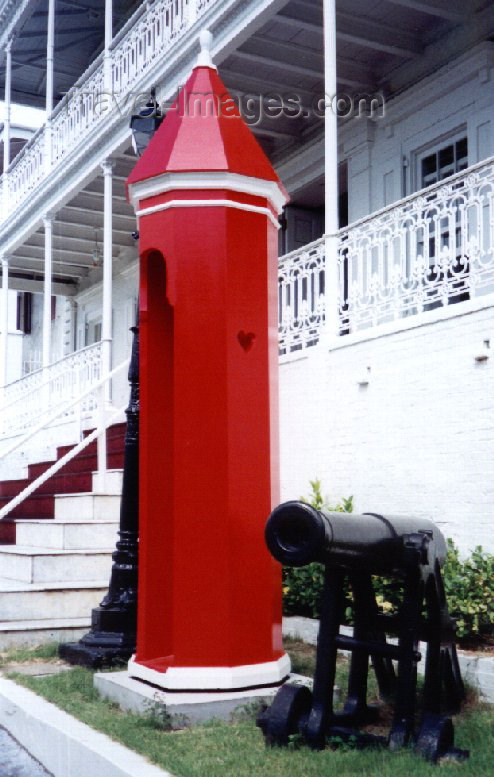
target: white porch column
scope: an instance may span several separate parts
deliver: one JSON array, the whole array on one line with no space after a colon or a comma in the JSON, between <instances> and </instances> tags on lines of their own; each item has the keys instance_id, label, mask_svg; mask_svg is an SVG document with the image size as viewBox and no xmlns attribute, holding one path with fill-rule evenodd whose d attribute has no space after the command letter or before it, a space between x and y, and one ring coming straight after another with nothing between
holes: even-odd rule
<instances>
[{"instance_id":1,"label":"white porch column","mask_svg":"<svg viewBox=\"0 0 494 777\"><path fill-rule=\"evenodd\" d=\"M45 369L50 365L51 357L51 309L52 287L52 239L53 217L47 213L43 220L45 238L44 255L44 285L43 308L42 356L42 365Z\"/></svg>"},{"instance_id":2,"label":"white porch column","mask_svg":"<svg viewBox=\"0 0 494 777\"><path fill-rule=\"evenodd\" d=\"M326 107L325 112L325 243L326 265L326 333L329 340L338 336L339 328L338 303L339 296L338 285L338 241L337 232L339 227L338 216L338 156L337 133L337 111L336 100L337 88L336 65L336 19L335 0L323 0L324 20L325 92Z\"/></svg>"},{"instance_id":3,"label":"white porch column","mask_svg":"<svg viewBox=\"0 0 494 777\"><path fill-rule=\"evenodd\" d=\"M104 88L107 95L111 95L112 91L112 78L111 45L113 38L113 0L105 0L105 20L104 63Z\"/></svg>"},{"instance_id":4,"label":"white porch column","mask_svg":"<svg viewBox=\"0 0 494 777\"><path fill-rule=\"evenodd\" d=\"M45 105L46 115L45 138L45 168L48 172L51 168L52 150L52 130L51 117L53 110L54 72L54 49L55 27L55 0L48 0L47 34L46 73L46 98Z\"/></svg>"},{"instance_id":5,"label":"white porch column","mask_svg":"<svg viewBox=\"0 0 494 777\"><path fill-rule=\"evenodd\" d=\"M11 117L11 87L12 65L12 39L10 38L7 43L5 49L6 66L5 77L5 93L4 97L5 105L5 115L3 135L3 203L4 214L7 214L9 206L9 192L8 169L10 162L10 139Z\"/></svg>"},{"instance_id":6,"label":"white porch column","mask_svg":"<svg viewBox=\"0 0 494 777\"><path fill-rule=\"evenodd\" d=\"M8 261L7 257L2 256L1 262L2 270L1 305L1 318L2 322L1 327L0 350L0 385L3 389L7 384L8 347Z\"/></svg>"},{"instance_id":7,"label":"white porch column","mask_svg":"<svg viewBox=\"0 0 494 777\"><path fill-rule=\"evenodd\" d=\"M104 177L104 213L103 262L103 294L102 317L102 360L103 376L111 371L112 347L112 172L114 163L109 159L101 164ZM110 384L105 384L105 403L108 404L111 400Z\"/></svg>"}]
</instances>

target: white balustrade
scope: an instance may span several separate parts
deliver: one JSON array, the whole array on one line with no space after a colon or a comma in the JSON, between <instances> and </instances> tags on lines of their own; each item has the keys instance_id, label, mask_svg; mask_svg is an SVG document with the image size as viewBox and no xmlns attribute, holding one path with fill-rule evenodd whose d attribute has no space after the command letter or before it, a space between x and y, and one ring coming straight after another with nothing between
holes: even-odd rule
<instances>
[{"instance_id":1,"label":"white balustrade","mask_svg":"<svg viewBox=\"0 0 494 777\"><path fill-rule=\"evenodd\" d=\"M9 169L8 198L8 209L10 213L33 190L46 173L46 168L44 164L45 154L45 128L41 127L16 157ZM9 214L5 213L4 218Z\"/></svg>"},{"instance_id":2,"label":"white balustrade","mask_svg":"<svg viewBox=\"0 0 494 777\"><path fill-rule=\"evenodd\" d=\"M80 142L81 135L90 130L93 125L100 120L102 116L112 108L111 97L104 94L104 80L103 65L100 63L83 84L68 93L65 104L58 112L52 121L52 160L55 165Z\"/></svg>"},{"instance_id":3,"label":"white balustrade","mask_svg":"<svg viewBox=\"0 0 494 777\"><path fill-rule=\"evenodd\" d=\"M317 344L325 319L326 304L338 305L340 336L395 321L494 293L494 157L404 199L339 231L338 280L339 300L326 300L324 278L325 270L324 239L318 240L279 259L279 327L281 356Z\"/></svg>"},{"instance_id":4,"label":"white balustrade","mask_svg":"<svg viewBox=\"0 0 494 777\"><path fill-rule=\"evenodd\" d=\"M92 386L98 383L102 376L101 343L97 343L73 353L56 362L45 369L40 369L6 387L4 397L4 405L0 413L0 429L3 437L11 437L28 429L58 407L62 407L65 403L82 395ZM85 400L69 410L63 420L74 420L79 422L96 409L98 398L96 394L89 394Z\"/></svg>"},{"instance_id":5,"label":"white balustrade","mask_svg":"<svg viewBox=\"0 0 494 777\"><path fill-rule=\"evenodd\" d=\"M0 217L0 221L5 220L53 168L59 166L71 152L80 147L82 141L95 127L104 123L112 112L124 112L130 114L135 107L134 102L138 97L142 108L142 96L137 89L142 78L158 60L162 59L186 29L190 28L215 0L156 0L137 16L135 23L116 42L111 51L111 68L112 94L105 93L103 60L101 56L93 63L57 108L52 119L50 160L46 160L45 141L45 127L41 128L10 165L8 209Z\"/></svg>"},{"instance_id":6,"label":"white balustrade","mask_svg":"<svg viewBox=\"0 0 494 777\"><path fill-rule=\"evenodd\" d=\"M279 348L282 355L301 350L318 342L320 332L325 320L325 248L324 239L321 239L279 258L278 281Z\"/></svg>"},{"instance_id":7,"label":"white balustrade","mask_svg":"<svg viewBox=\"0 0 494 777\"><path fill-rule=\"evenodd\" d=\"M340 231L339 260L338 264L340 297L338 301L341 334L397 320L494 292L494 160L490 159L413 195Z\"/></svg>"},{"instance_id":8,"label":"white balustrade","mask_svg":"<svg viewBox=\"0 0 494 777\"><path fill-rule=\"evenodd\" d=\"M149 9L127 33L113 50L112 57L113 89L114 93L122 98L134 84L137 79L168 49L188 25L188 0L157 0Z\"/></svg>"}]
</instances>

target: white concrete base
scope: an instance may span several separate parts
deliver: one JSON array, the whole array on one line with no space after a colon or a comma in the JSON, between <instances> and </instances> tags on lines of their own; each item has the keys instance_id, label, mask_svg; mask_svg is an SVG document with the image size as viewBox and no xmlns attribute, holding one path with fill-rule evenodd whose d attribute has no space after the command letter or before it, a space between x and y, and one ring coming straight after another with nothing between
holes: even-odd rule
<instances>
[{"instance_id":1,"label":"white concrete base","mask_svg":"<svg viewBox=\"0 0 494 777\"><path fill-rule=\"evenodd\" d=\"M260 688L264 686L279 684L289 675L291 667L289 656L285 654L277 660L260 664L226 667L171 667L165 672L156 671L136 662L133 656L129 662L128 669L130 677L142 680L165 690L174 691L206 691Z\"/></svg>"},{"instance_id":2,"label":"white concrete base","mask_svg":"<svg viewBox=\"0 0 494 777\"><path fill-rule=\"evenodd\" d=\"M128 671L96 673L94 677L94 686L103 697L118 704L121 709L142 714L152 713L154 706L158 705L165 708L172 717L172 727L180 728L185 725L201 723L213 719L230 720L233 713L238 712L256 702L270 703L280 687L238 691L212 692L169 692L158 689L142 681L129 677ZM290 680L311 685L311 681L298 675L290 675Z\"/></svg>"},{"instance_id":3,"label":"white concrete base","mask_svg":"<svg viewBox=\"0 0 494 777\"><path fill-rule=\"evenodd\" d=\"M141 756L77 720L30 691L0 676L0 724L36 759L55 777L100 777L172 777L170 773L155 766Z\"/></svg>"}]
</instances>

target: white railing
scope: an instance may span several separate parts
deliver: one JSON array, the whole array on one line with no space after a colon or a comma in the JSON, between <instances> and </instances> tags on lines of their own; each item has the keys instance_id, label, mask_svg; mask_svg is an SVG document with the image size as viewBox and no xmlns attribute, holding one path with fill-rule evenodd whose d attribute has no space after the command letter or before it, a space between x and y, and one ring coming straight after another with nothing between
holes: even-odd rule
<instances>
[{"instance_id":1,"label":"white railing","mask_svg":"<svg viewBox=\"0 0 494 777\"><path fill-rule=\"evenodd\" d=\"M0 437L11 437L29 428L35 423L65 402L79 396L98 383L102 373L102 352L101 343L97 343L70 354L44 369L40 369L7 386L4 391L4 403L0 411ZM87 400L66 414L65 421L74 418L77 410L77 419L81 424L83 417L95 410L94 398L90 394Z\"/></svg>"},{"instance_id":2,"label":"white railing","mask_svg":"<svg viewBox=\"0 0 494 777\"><path fill-rule=\"evenodd\" d=\"M317 344L320 331L325 321L325 262L324 239L320 239L280 258L278 273L278 300L279 342L280 356Z\"/></svg>"},{"instance_id":3,"label":"white railing","mask_svg":"<svg viewBox=\"0 0 494 777\"><path fill-rule=\"evenodd\" d=\"M87 77L83 83L67 95L63 105L52 120L51 135L52 150L51 155L52 164L55 165L80 143L81 136L86 132L106 114L108 116L109 109L113 107L111 103L111 95L105 96L104 89L104 81L103 66L101 62Z\"/></svg>"},{"instance_id":4,"label":"white railing","mask_svg":"<svg viewBox=\"0 0 494 777\"><path fill-rule=\"evenodd\" d=\"M132 98L142 78L159 59L163 59L185 30L193 26L198 19L216 0L156 0L139 8L135 14L135 20L130 20L128 30L117 36L111 51L111 63L110 83L105 83L105 66L101 55L92 64L57 107L52 117L50 129L45 125L40 128L10 165L8 175L8 206L0 219L6 219L41 181L72 152L79 148L89 132L99 125L103 126L113 113L124 111L130 114L134 107Z\"/></svg>"},{"instance_id":5,"label":"white railing","mask_svg":"<svg viewBox=\"0 0 494 777\"><path fill-rule=\"evenodd\" d=\"M41 421L18 440L12 443L0 454L0 458L5 458L18 449L23 447L37 435L45 430L59 418L64 417L77 407L89 403L99 408L99 420L97 428L81 440L62 457L55 462L16 496L0 509L0 520L4 518L14 509L73 458L95 440L97 440L97 470L100 476L100 482L104 491L107 468L106 428L121 418L126 407L107 409L105 403L105 385L130 365L130 358L128 358L74 399L67 401L49 414L47 418Z\"/></svg>"},{"instance_id":6,"label":"white railing","mask_svg":"<svg viewBox=\"0 0 494 777\"><path fill-rule=\"evenodd\" d=\"M8 212L4 214L4 218L17 207L19 203L29 195L46 173L47 169L45 157L46 151L46 142L45 137L46 127L42 126L35 134L16 157L9 169L8 176Z\"/></svg>"},{"instance_id":7,"label":"white railing","mask_svg":"<svg viewBox=\"0 0 494 777\"><path fill-rule=\"evenodd\" d=\"M22 365L22 376L23 378L28 375L41 369L42 365L42 355L41 351L34 350L30 352L27 358L23 360Z\"/></svg>"},{"instance_id":8,"label":"white railing","mask_svg":"<svg viewBox=\"0 0 494 777\"><path fill-rule=\"evenodd\" d=\"M171 47L173 43L184 29L190 25L189 12L190 1L186 0L159 0L149 7L148 11L127 33L118 44L112 55L112 84L113 92L120 96L124 95L135 82L137 78Z\"/></svg>"},{"instance_id":9,"label":"white railing","mask_svg":"<svg viewBox=\"0 0 494 777\"><path fill-rule=\"evenodd\" d=\"M279 259L279 317L280 351L282 355L301 350L317 343L326 318L326 304L337 305L340 335L399 320L494 292L494 158L491 158L357 222L339 231L338 270L338 300L327 300L325 290L325 262L324 239L318 240Z\"/></svg>"},{"instance_id":10,"label":"white railing","mask_svg":"<svg viewBox=\"0 0 494 777\"><path fill-rule=\"evenodd\" d=\"M494 291L494 157L413 195L340 231L339 259L338 264L340 297L339 301L340 335L432 310Z\"/></svg>"}]
</instances>

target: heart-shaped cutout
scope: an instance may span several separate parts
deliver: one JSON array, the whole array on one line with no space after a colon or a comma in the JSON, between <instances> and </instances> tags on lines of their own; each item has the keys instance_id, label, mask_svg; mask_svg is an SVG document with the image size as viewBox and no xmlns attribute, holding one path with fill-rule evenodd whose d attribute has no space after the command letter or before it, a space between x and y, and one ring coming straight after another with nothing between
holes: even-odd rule
<instances>
[{"instance_id":1,"label":"heart-shaped cutout","mask_svg":"<svg viewBox=\"0 0 494 777\"><path fill-rule=\"evenodd\" d=\"M241 346L244 350L246 352L250 351L254 344L255 338L255 333L251 332L246 332L242 330L238 332L237 338Z\"/></svg>"}]
</instances>

